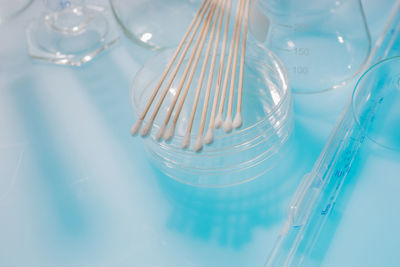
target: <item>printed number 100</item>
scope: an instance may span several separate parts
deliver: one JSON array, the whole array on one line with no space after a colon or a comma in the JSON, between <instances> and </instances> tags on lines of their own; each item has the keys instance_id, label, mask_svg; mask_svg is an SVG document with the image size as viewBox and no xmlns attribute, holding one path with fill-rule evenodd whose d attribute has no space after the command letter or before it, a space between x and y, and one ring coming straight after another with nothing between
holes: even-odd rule
<instances>
[{"instance_id":1,"label":"printed number 100","mask_svg":"<svg viewBox=\"0 0 400 267\"><path fill-rule=\"evenodd\" d=\"M293 67L293 73L296 74L308 74L309 71L308 67L304 66L297 66Z\"/></svg>"}]
</instances>

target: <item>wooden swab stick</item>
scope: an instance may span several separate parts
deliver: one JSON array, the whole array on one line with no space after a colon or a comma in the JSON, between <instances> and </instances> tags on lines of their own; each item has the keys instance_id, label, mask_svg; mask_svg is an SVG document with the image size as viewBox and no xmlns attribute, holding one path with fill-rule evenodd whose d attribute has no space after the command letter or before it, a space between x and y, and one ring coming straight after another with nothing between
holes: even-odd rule
<instances>
[{"instance_id":1,"label":"wooden swab stick","mask_svg":"<svg viewBox=\"0 0 400 267\"><path fill-rule=\"evenodd\" d=\"M191 75L189 77L188 84L187 82L186 87L190 86L191 82L193 78L193 73L195 72L198 60L197 61L194 65L194 67L192 64L194 59L196 55L196 53L200 53L200 55L203 48L203 44L200 49L199 51L199 44L200 46L202 40L207 38L207 34L208 28L210 24L207 24L207 27L204 27L201 32L193 50L193 52L185 69L181 80L177 88L176 93L170 107L165 120L163 124L159 130L157 134L156 139L161 140L163 136L173 111L180 95L182 89L186 80L188 74L190 69L192 69ZM169 135L164 138L169 141L171 137ZM214 10L216 5L217 4L214 4ZM216 14L219 14L219 10L218 13Z\"/></svg>"},{"instance_id":2,"label":"wooden swab stick","mask_svg":"<svg viewBox=\"0 0 400 267\"><path fill-rule=\"evenodd\" d=\"M186 55L192 41L195 35L195 31L194 31L181 56L178 62L164 91L149 121L143 129L141 135L146 137L149 133L156 117L162 105L165 98L169 91L170 87L172 84ZM211 17L214 14L215 8L214 0L210 0L210 3L213 3L209 12L201 30L201 32L205 31L208 27L209 23L208 23ZM196 44L199 41L197 40Z\"/></svg>"},{"instance_id":3,"label":"wooden swab stick","mask_svg":"<svg viewBox=\"0 0 400 267\"><path fill-rule=\"evenodd\" d=\"M234 49L235 42L233 41L236 39L238 23L239 21L238 16L239 18L241 4L239 4L237 6L236 15L236 19L235 23L233 36L231 40L228 58L228 62L227 62L225 74L224 81L222 89L221 98L217 116L215 122L215 127L218 128L222 126L223 122L223 110L225 103L226 93L230 75L231 74L229 70L231 69L232 60ZM240 2L241 3L242 0L239 0Z\"/></svg>"},{"instance_id":4,"label":"wooden swab stick","mask_svg":"<svg viewBox=\"0 0 400 267\"><path fill-rule=\"evenodd\" d=\"M231 8L232 0L228 0L227 15L225 22L224 36L223 38L221 54L218 75L216 88L213 100L212 110L210 118L210 120L207 133L205 139L205 143L207 144L211 144L213 140L213 134L215 123L215 117L217 109L219 95L220 89L222 85L222 79L225 60L225 54L227 46L227 40L229 29L229 25L231 12Z\"/></svg>"},{"instance_id":5,"label":"wooden swab stick","mask_svg":"<svg viewBox=\"0 0 400 267\"><path fill-rule=\"evenodd\" d=\"M206 89L206 93L203 105L203 109L202 113L200 126L197 138L195 145L195 151L200 151L202 147L204 129L206 120L209 100L213 81L213 77L215 68L215 64L218 52L219 43L221 34L221 31L223 23L224 12L226 5L226 0L222 0L222 6L223 4L222 10L222 14L220 18L218 31L217 34L214 44L214 48L213 53L211 64L208 76L208 80ZM211 32L211 36L215 35L214 34L215 29L214 27L212 34Z\"/></svg>"},{"instance_id":6,"label":"wooden swab stick","mask_svg":"<svg viewBox=\"0 0 400 267\"><path fill-rule=\"evenodd\" d=\"M136 123L131 130L131 134L136 134L140 129L141 125L154 104L155 106L150 117L140 133L143 137L149 134L156 119L159 115L162 107L168 108L165 119L156 135L156 139L160 140L164 137L168 142L173 136L177 123L186 101L190 101L191 109L190 117L184 119L187 124L186 132L181 143L182 148L188 148L195 120L199 116L198 133L194 148L196 152L202 150L205 125L209 115L210 119L205 140L207 144L212 142L214 129L224 125L225 132L230 132L232 127L239 128L242 124L241 112L242 102L244 63L250 0L208 0L204 0L200 8L163 73L144 110ZM209 108L211 95L213 89L215 68L222 34L223 38L219 66L211 113L207 114ZM200 71L193 97L187 100L193 79ZM232 1L237 4L235 22L230 27L230 21ZM196 115L200 99L204 97L201 114ZM235 96L237 95L236 114L234 121L232 121ZM172 102L165 102L165 98L172 92ZM178 76L177 88L172 91L171 87ZM232 33L228 54L228 35ZM202 58L202 67L198 70L199 59ZM241 52L240 67L238 67L239 62L239 50L241 46ZM208 42L206 52L202 52L206 42ZM173 117L170 127L166 129L172 117ZM226 112L226 118L225 123L222 117ZM223 25L225 25L225 32L221 33ZM225 24L224 20L225 12L227 12ZM186 59L189 49L191 54ZM195 45L191 45L196 37ZM209 79L204 87L205 79ZM243 26L243 38L241 42L242 32Z\"/></svg>"},{"instance_id":7,"label":"wooden swab stick","mask_svg":"<svg viewBox=\"0 0 400 267\"><path fill-rule=\"evenodd\" d=\"M242 22L243 18L244 0L240 0L240 13L237 19L239 20L238 26L235 30L237 31L237 33L235 41L235 50L232 69L231 77L230 90L229 95L228 108L225 121L223 127L226 133L231 131L233 126L232 123L232 116L233 104L234 92L236 81L237 65L237 61L239 48L239 44L241 32Z\"/></svg>"},{"instance_id":8,"label":"wooden swab stick","mask_svg":"<svg viewBox=\"0 0 400 267\"><path fill-rule=\"evenodd\" d=\"M201 50L199 52L199 49L194 49L194 54L196 54L195 62L190 74L189 73L189 78L184 90L183 95L177 109L172 122L170 126L166 132L164 137L166 141L168 141L173 137L176 125L182 109L186 99L192 81L194 77L199 60L201 56L201 52L204 45L205 39L205 35L203 40L202 38Z\"/></svg>"},{"instance_id":9,"label":"wooden swab stick","mask_svg":"<svg viewBox=\"0 0 400 267\"><path fill-rule=\"evenodd\" d=\"M199 25L203 18L205 13L209 6L212 0L205 0L202 4L191 23L186 32L184 36L180 42L167 68L164 72L151 97L144 110L138 120L131 129L131 134L133 135L137 134L145 117L149 110L155 98L158 93L160 88L171 68L176 59L186 40L193 28L195 24ZM196 26L195 33L198 27ZM199 16L201 18L199 21Z\"/></svg>"},{"instance_id":10,"label":"wooden swab stick","mask_svg":"<svg viewBox=\"0 0 400 267\"><path fill-rule=\"evenodd\" d=\"M200 95L203 85L204 78L206 73L206 69L208 65L209 56L211 51L215 30L218 23L218 18L221 12L220 13L221 8L221 4L219 2L218 7L219 5L218 10L219 11L217 17L213 23L213 27L209 40L206 51L205 56L201 70L197 88L196 91L195 98L192 107L191 116L189 120L189 122L186 133L182 142L182 148L186 148L189 146L190 140L190 136L195 116ZM202 148L198 146L197 146L198 144L195 145L195 150L198 151ZM200 52L199 54L198 53L199 57L201 56Z\"/></svg>"},{"instance_id":11,"label":"wooden swab stick","mask_svg":"<svg viewBox=\"0 0 400 267\"><path fill-rule=\"evenodd\" d=\"M248 26L249 6L250 0L246 0L245 14L244 25L242 44L241 51L240 73L239 76L238 94L237 105L236 114L234 119L233 126L235 128L240 128L242 124L241 108L242 104L243 79L244 69L245 56L246 48L246 43Z\"/></svg>"}]
</instances>

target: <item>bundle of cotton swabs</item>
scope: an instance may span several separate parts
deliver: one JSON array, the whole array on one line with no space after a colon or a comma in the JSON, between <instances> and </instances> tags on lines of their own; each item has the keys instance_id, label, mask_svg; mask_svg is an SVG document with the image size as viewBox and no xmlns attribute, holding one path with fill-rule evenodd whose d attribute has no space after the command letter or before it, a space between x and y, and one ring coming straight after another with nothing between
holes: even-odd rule
<instances>
[{"instance_id":1,"label":"bundle of cotton swabs","mask_svg":"<svg viewBox=\"0 0 400 267\"><path fill-rule=\"evenodd\" d=\"M223 126L224 132L231 132L233 128L240 128L242 124L242 101L243 79L249 7L250 0L236 0L236 15L231 17L232 0L204 0L162 75L141 115L131 130L132 135L138 134L145 118L146 122L141 131L143 138L149 134L156 118L159 114L160 109L180 68L184 68L183 74L180 79L174 96L163 123L156 134L156 139L169 141L173 138L180 114L185 101L192 101L192 108L185 135L182 142L182 149L189 146L198 104L204 86L205 91L200 123L197 138L193 149L198 152L203 148L203 142L210 145L213 141L214 129ZM204 140L203 139L206 120L211 104L211 112L208 127ZM192 87L192 82L196 70L200 71L198 83ZM195 90L194 99L187 99L189 90ZM152 104L156 105L149 119L146 119ZM236 102L236 113L232 122L234 102ZM188 62L186 66L182 66L185 58ZM159 94L159 102L154 101ZM229 30L233 32L228 38ZM203 49L206 45L206 50L203 55ZM202 65L198 62L203 58ZM214 78L218 81L213 85ZM218 77L215 77L214 73L218 73ZM203 86L205 79L207 83ZM241 52L239 56L239 47Z\"/></svg>"}]
</instances>

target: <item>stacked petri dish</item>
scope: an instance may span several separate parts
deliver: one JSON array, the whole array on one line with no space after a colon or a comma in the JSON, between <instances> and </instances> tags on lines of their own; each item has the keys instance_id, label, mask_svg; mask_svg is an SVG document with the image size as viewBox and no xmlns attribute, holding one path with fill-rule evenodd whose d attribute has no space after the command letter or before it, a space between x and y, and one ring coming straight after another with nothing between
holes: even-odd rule
<instances>
[{"instance_id":1,"label":"stacked petri dish","mask_svg":"<svg viewBox=\"0 0 400 267\"><path fill-rule=\"evenodd\" d=\"M242 105L243 126L230 133L226 133L221 129L216 129L214 133L214 140L212 144L204 146L203 150L199 153L194 152L192 148L182 150L181 145L186 129L192 107L191 100L194 96L194 92L188 94L187 100L184 105L176 129L175 136L170 142L156 141L156 134L162 123L175 93L178 81L173 83L169 89L168 94L160 111L161 116L155 119L152 131L148 137L143 139L150 158L154 165L171 178L187 184L206 187L220 187L233 185L246 182L257 178L269 171L279 160L279 152L288 139L293 129L293 113L292 98L288 82L287 73L282 63L272 52L261 46L254 44L247 46L246 57ZM137 116L142 112L173 52L172 50L167 50L160 53L149 61L137 74L134 80L131 91L131 99L133 108ZM191 144L195 143L197 130L194 126L191 138ZM197 73L192 84L196 84L199 75ZM200 114L195 116L195 123L200 120ZM204 94L200 100L201 104L204 99Z\"/></svg>"}]
</instances>

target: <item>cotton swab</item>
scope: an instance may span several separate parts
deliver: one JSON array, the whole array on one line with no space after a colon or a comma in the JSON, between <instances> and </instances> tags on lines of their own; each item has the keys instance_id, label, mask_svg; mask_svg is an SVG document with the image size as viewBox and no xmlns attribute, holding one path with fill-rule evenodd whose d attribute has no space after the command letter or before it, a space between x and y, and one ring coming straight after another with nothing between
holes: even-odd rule
<instances>
[{"instance_id":1,"label":"cotton swab","mask_svg":"<svg viewBox=\"0 0 400 267\"><path fill-rule=\"evenodd\" d=\"M235 46L235 44L234 40L236 39L237 31L239 20L239 15L241 11L241 4L243 0L239 0L239 4L238 4L236 13L237 15L235 23L233 36L231 40L228 58L224 80L224 81L221 94L221 98L217 116L215 122L215 127L218 128L222 126L223 122L223 110L225 105L227 89L229 81L230 75L231 74L228 70L232 69L231 68L233 58L233 54Z\"/></svg>"},{"instance_id":2,"label":"cotton swab","mask_svg":"<svg viewBox=\"0 0 400 267\"><path fill-rule=\"evenodd\" d=\"M194 100L192 108L191 115L187 129L184 139L182 143L182 148L186 148L189 144L190 140L190 136L195 116L199 99L205 76L209 58L213 42L214 35L218 20L219 14L220 16L221 5L219 5L218 13L217 17L214 22L207 47L204 60L203 65L201 69L200 76L198 83ZM196 142L195 145L195 151L199 151L201 148L201 144L198 143L200 142ZM200 52L198 55L200 56Z\"/></svg>"},{"instance_id":3,"label":"cotton swab","mask_svg":"<svg viewBox=\"0 0 400 267\"><path fill-rule=\"evenodd\" d=\"M200 43L200 49L196 46L194 50L195 52L196 53L192 54L191 61L194 56L196 56L194 60L194 62L193 66L189 75L188 81L184 89L184 91L176 112L170 127L166 132L165 137L164 137L167 141L171 139L173 135L175 128L176 124L185 101L190 88L191 83L193 79L196 69L197 66L200 59L202 50L204 46L204 44L206 40L206 36L204 35L199 39ZM165 127L166 126L172 113L170 109L169 115L168 113L166 120L164 123ZM175 97L173 105L175 106L177 100L178 94ZM191 141L187 141L188 144Z\"/></svg>"},{"instance_id":4,"label":"cotton swab","mask_svg":"<svg viewBox=\"0 0 400 267\"><path fill-rule=\"evenodd\" d=\"M205 0L196 14L184 36L180 42L168 66L164 72L152 95L151 95L150 99L141 115L137 121L131 129L131 135L134 135L138 133L145 117L147 114L160 88L172 66L184 44L186 40L193 28L195 24L199 25L201 20L198 19L200 15L202 19L206 11L212 0ZM192 31L195 32L196 30Z\"/></svg>"},{"instance_id":5,"label":"cotton swab","mask_svg":"<svg viewBox=\"0 0 400 267\"><path fill-rule=\"evenodd\" d=\"M186 54L195 35L195 31L186 46L184 51L181 56L173 72L172 76L165 89L154 111L152 116L147 124L143 129L141 134L143 137L148 135L154 122L155 118L157 115L162 105L165 98L169 91L170 87L172 84L186 55ZM205 31L208 27L211 16L213 16L215 9L215 4L213 3L210 11L208 14L204 24L201 30L201 32L205 32ZM199 38L196 42L196 46L201 38ZM200 33L200 37L204 34Z\"/></svg>"},{"instance_id":6,"label":"cotton swab","mask_svg":"<svg viewBox=\"0 0 400 267\"><path fill-rule=\"evenodd\" d=\"M183 87L190 69L196 69L197 63L193 67L192 64L195 57L196 53L193 53L190 58L188 63L186 67L180 83L178 87L172 103L169 110L166 118L163 124L156 135L156 139L160 140L163 136L171 115L173 111L181 91ZM202 41L206 39L206 31L210 25L210 20L214 13L215 9L215 5L213 5L212 10L209 15L206 19L206 23L204 24L198 39L195 44L194 51L198 51L198 50L202 51L204 45L204 41ZM172 84L173 78L167 86L165 90L165 96L169 91L169 89ZM186 83L190 85L193 75L190 75L188 83ZM179 64L176 69L177 72L180 66ZM160 107L162 103L161 100L160 103Z\"/></svg>"},{"instance_id":7,"label":"cotton swab","mask_svg":"<svg viewBox=\"0 0 400 267\"><path fill-rule=\"evenodd\" d=\"M222 26L224 12L226 0L223 0L222 6L220 10L221 13L219 14L220 18L219 22L220 26L217 33L216 38L213 45L214 45L213 54L210 67L206 89L205 99L203 105L203 109L200 126L197 138L194 149L196 152L201 150L203 141L202 139L204 131L205 122L207 114L208 105L209 99L211 92L213 77L217 55L219 44L220 35ZM207 63L208 58L211 48L214 35L218 22L216 21L213 28L210 36L209 45L207 51L207 57L204 64L203 63L203 68L205 68Z\"/></svg>"},{"instance_id":8,"label":"cotton swab","mask_svg":"<svg viewBox=\"0 0 400 267\"><path fill-rule=\"evenodd\" d=\"M196 152L202 151L203 143L212 144L214 137L214 129L223 126L226 133L242 126L242 103L244 68L249 9L250 0L208 0L204 0L200 8L163 73L138 120L131 129L131 134L134 135L138 133L152 106L155 105L149 118L141 131L143 138L149 134L156 119L165 113L160 111L166 109L166 115L155 136L156 140L172 141L184 106L189 105L190 109L188 116L181 119L186 125L186 130L181 143L181 148L187 148L190 142L195 123L199 124L194 148ZM237 3L233 24L231 22L231 9L233 1ZM177 85L172 92L171 87L178 78ZM166 100L169 93L173 96L166 105ZM233 122L232 117L235 104L236 104L236 112ZM193 90L193 97L188 98L189 94ZM232 36L228 42L229 32L232 32ZM217 74L218 76L215 82L213 77ZM242 54L239 61L239 49ZM196 78L196 85L191 85ZM201 109L197 106L202 102ZM204 134L207 122L207 132ZM226 114L225 122L222 118ZM236 96L238 101L233 101Z\"/></svg>"},{"instance_id":9,"label":"cotton swab","mask_svg":"<svg viewBox=\"0 0 400 267\"><path fill-rule=\"evenodd\" d=\"M236 80L237 66L237 60L239 48L239 44L241 32L241 25L243 15L244 1L245 0L240 0L240 12L238 16L239 18L236 22L239 24L241 24L236 27L236 39L231 41L234 42L235 49L232 69L230 86L229 95L228 107L225 121L223 127L225 132L231 132L233 127L232 122L232 115L233 103L235 84Z\"/></svg>"},{"instance_id":10,"label":"cotton swab","mask_svg":"<svg viewBox=\"0 0 400 267\"><path fill-rule=\"evenodd\" d=\"M242 120L241 111L242 105L243 83L244 65L245 61L246 41L247 32L248 28L249 6L250 0L246 0L245 14L244 25L242 44L241 51L240 73L239 79L237 104L236 113L233 123L233 127L236 128L240 128L242 125Z\"/></svg>"},{"instance_id":11,"label":"cotton swab","mask_svg":"<svg viewBox=\"0 0 400 267\"><path fill-rule=\"evenodd\" d=\"M209 101L210 96L212 87L214 71L215 69L215 64L217 56L219 46L219 42L221 34L221 28L222 30L224 12L220 18L219 26L217 34L217 38L215 40L212 60L211 63L210 70L208 76L208 81L207 83L205 99L203 105L203 109L201 118L200 127L198 132L197 139L195 145L195 151L198 151L202 149L203 137L206 119ZM224 0L223 3L223 8L221 9L225 9L226 4L226 0Z\"/></svg>"},{"instance_id":12,"label":"cotton swab","mask_svg":"<svg viewBox=\"0 0 400 267\"><path fill-rule=\"evenodd\" d=\"M229 0L227 10L227 15L225 23L225 28L224 35L222 43L222 48L219 67L218 73L218 77L213 102L210 120L207 133L204 140L206 144L211 144L213 140L213 134L215 123L215 119L217 108L220 89L222 85L222 79L224 67L225 57L225 53L227 46L227 40L229 29L230 12L231 8L232 0Z\"/></svg>"}]
</instances>

